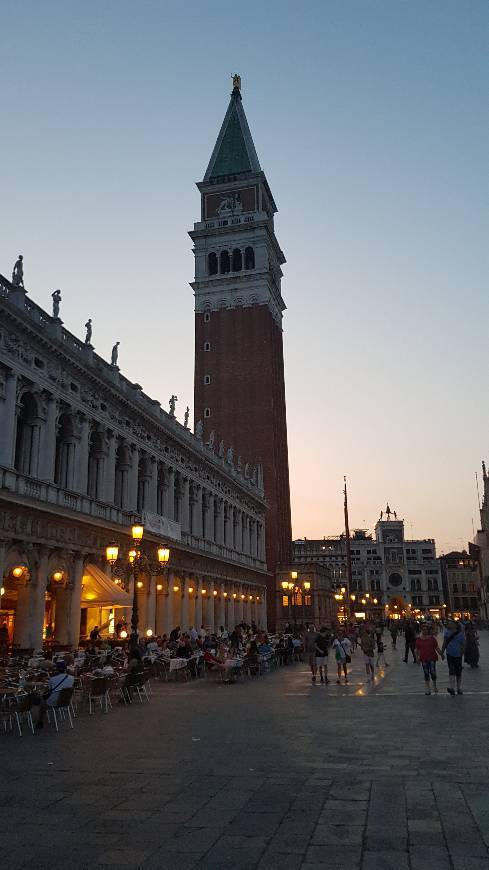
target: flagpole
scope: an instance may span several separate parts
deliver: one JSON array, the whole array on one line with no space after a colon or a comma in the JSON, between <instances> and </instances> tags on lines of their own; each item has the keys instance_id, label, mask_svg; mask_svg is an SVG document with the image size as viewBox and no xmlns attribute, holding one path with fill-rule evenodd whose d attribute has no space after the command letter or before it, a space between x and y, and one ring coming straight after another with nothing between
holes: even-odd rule
<instances>
[{"instance_id":1,"label":"flagpole","mask_svg":"<svg viewBox=\"0 0 489 870\"><path fill-rule=\"evenodd\" d=\"M352 586L351 550L349 524L347 491L346 476L344 476L344 506L345 528L346 556L346 568L347 574L345 610L345 623L348 618L347 614L350 606L350 593Z\"/></svg>"}]
</instances>

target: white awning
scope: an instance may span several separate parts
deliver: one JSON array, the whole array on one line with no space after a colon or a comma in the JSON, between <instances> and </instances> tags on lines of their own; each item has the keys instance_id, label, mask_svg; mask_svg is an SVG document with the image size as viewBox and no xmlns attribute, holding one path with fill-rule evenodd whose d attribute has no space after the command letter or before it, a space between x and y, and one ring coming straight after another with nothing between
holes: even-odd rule
<instances>
[{"instance_id":1,"label":"white awning","mask_svg":"<svg viewBox=\"0 0 489 870\"><path fill-rule=\"evenodd\" d=\"M124 590L97 566L90 563L85 566L82 584L81 606L128 607L132 607L132 599L129 593Z\"/></svg>"}]
</instances>

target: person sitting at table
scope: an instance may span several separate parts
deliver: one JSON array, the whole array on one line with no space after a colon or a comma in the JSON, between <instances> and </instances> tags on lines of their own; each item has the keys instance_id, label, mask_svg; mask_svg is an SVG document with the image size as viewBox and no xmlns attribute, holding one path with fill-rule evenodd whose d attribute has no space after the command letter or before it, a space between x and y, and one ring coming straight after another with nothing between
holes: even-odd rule
<instances>
[{"instance_id":1,"label":"person sitting at table","mask_svg":"<svg viewBox=\"0 0 489 870\"><path fill-rule=\"evenodd\" d=\"M165 636L161 641L159 646L158 657L159 658L166 662L169 662L171 657L171 653L168 645L168 641Z\"/></svg>"},{"instance_id":2,"label":"person sitting at table","mask_svg":"<svg viewBox=\"0 0 489 870\"><path fill-rule=\"evenodd\" d=\"M176 626L170 633L170 642L176 642L180 639L181 631L180 626Z\"/></svg>"},{"instance_id":3,"label":"person sitting at table","mask_svg":"<svg viewBox=\"0 0 489 870\"><path fill-rule=\"evenodd\" d=\"M99 625L95 625L93 629L91 631L89 636L91 641L96 641L100 639L100 630L98 626Z\"/></svg>"},{"instance_id":4,"label":"person sitting at table","mask_svg":"<svg viewBox=\"0 0 489 870\"><path fill-rule=\"evenodd\" d=\"M259 673L260 655L259 651L258 646L255 640L252 640L249 646L246 658L246 664L249 668L251 673L257 674Z\"/></svg>"},{"instance_id":5,"label":"person sitting at table","mask_svg":"<svg viewBox=\"0 0 489 870\"><path fill-rule=\"evenodd\" d=\"M47 689L42 698L38 698L40 706L38 720L36 724L36 728L43 728L44 724L44 716L47 708L55 706L57 704L61 690L65 688L73 688L74 682L74 677L67 672L66 664L64 660L60 659L56 663L56 674L50 677L47 685Z\"/></svg>"},{"instance_id":6,"label":"person sitting at table","mask_svg":"<svg viewBox=\"0 0 489 870\"><path fill-rule=\"evenodd\" d=\"M131 643L129 647L128 654L128 670L132 673L138 673L143 671L143 667L142 656L141 651L137 643Z\"/></svg>"},{"instance_id":7,"label":"person sitting at table","mask_svg":"<svg viewBox=\"0 0 489 870\"><path fill-rule=\"evenodd\" d=\"M185 634L180 637L179 644L177 648L176 656L179 658L190 658L193 653L190 641L189 635Z\"/></svg>"},{"instance_id":8,"label":"person sitting at table","mask_svg":"<svg viewBox=\"0 0 489 870\"><path fill-rule=\"evenodd\" d=\"M209 650L204 651L204 661L206 665L209 670L219 670L223 671L227 669L226 668L224 662L219 659L216 655Z\"/></svg>"}]
</instances>

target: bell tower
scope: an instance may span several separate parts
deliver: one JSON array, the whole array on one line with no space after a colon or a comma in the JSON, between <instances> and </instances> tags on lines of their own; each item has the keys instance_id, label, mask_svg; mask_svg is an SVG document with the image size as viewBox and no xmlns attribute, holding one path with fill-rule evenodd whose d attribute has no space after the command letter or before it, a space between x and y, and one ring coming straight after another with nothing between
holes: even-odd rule
<instances>
[{"instance_id":1,"label":"bell tower","mask_svg":"<svg viewBox=\"0 0 489 870\"><path fill-rule=\"evenodd\" d=\"M267 568L271 572L291 561L291 525L282 324L285 306L281 293L282 268L285 259L275 234L274 217L277 210L265 173L261 169L242 103L240 76L234 75L230 102L203 180L197 186L201 195L201 215L190 234L194 244L195 279L192 285L195 296L195 363L194 404L195 424L202 422L205 439L213 430L217 440L223 439L227 447L233 446L235 463L241 457L242 466L262 464L265 494L269 506L266 527ZM275 624L275 584L269 591L269 624Z\"/></svg>"}]
</instances>

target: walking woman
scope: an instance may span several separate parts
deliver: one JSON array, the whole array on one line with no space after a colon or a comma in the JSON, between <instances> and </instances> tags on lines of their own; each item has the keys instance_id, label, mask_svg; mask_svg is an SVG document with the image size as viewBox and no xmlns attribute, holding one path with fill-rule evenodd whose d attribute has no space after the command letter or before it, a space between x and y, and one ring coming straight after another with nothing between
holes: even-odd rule
<instances>
[{"instance_id":1,"label":"walking woman","mask_svg":"<svg viewBox=\"0 0 489 870\"><path fill-rule=\"evenodd\" d=\"M433 684L433 689L434 693L438 693L437 683L436 664L439 654L443 660L444 656L440 649L436 638L432 633L430 626L424 622L421 627L422 635L416 639L416 654L417 660L422 665L425 683L425 695L431 695L430 678Z\"/></svg>"},{"instance_id":2,"label":"walking woman","mask_svg":"<svg viewBox=\"0 0 489 870\"><path fill-rule=\"evenodd\" d=\"M447 628L444 633L444 639L442 649L442 655L446 650L446 655L449 672L449 677L450 685L447 689L448 694L455 696L455 685L458 696L463 694L461 687L462 675L462 660L465 644L465 639L461 623L450 619Z\"/></svg>"},{"instance_id":3,"label":"walking woman","mask_svg":"<svg viewBox=\"0 0 489 870\"><path fill-rule=\"evenodd\" d=\"M350 640L345 636L343 631L339 629L337 636L332 645L335 652L335 656L337 665L337 684L341 684L341 677L343 672L345 685L348 683L348 673L347 664L351 662L351 656L352 646Z\"/></svg>"},{"instance_id":4,"label":"walking woman","mask_svg":"<svg viewBox=\"0 0 489 870\"><path fill-rule=\"evenodd\" d=\"M465 636L465 642L464 661L472 668L478 667L479 661L479 642L477 630L473 622L471 622L466 625Z\"/></svg>"}]
</instances>

